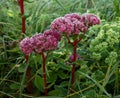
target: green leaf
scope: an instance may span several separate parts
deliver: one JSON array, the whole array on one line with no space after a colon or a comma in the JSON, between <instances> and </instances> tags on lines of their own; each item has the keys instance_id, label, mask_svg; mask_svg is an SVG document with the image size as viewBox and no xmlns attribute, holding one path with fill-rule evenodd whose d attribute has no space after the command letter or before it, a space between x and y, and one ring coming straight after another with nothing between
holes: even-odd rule
<instances>
[{"instance_id":1,"label":"green leaf","mask_svg":"<svg viewBox=\"0 0 120 98\"><path fill-rule=\"evenodd\" d=\"M56 72L51 72L50 71L49 76L47 80L50 82L55 82L57 79L57 74L54 73Z\"/></svg>"},{"instance_id":2,"label":"green leaf","mask_svg":"<svg viewBox=\"0 0 120 98\"><path fill-rule=\"evenodd\" d=\"M95 98L96 94L96 91L94 90L88 90L90 91L86 91L85 95L89 98L89 97L94 98Z\"/></svg>"},{"instance_id":3,"label":"green leaf","mask_svg":"<svg viewBox=\"0 0 120 98\"><path fill-rule=\"evenodd\" d=\"M88 62L81 60L78 59L76 63L77 65L81 66L86 64Z\"/></svg>"},{"instance_id":4,"label":"green leaf","mask_svg":"<svg viewBox=\"0 0 120 98\"><path fill-rule=\"evenodd\" d=\"M120 98L120 95L116 95L118 96L114 96L113 98Z\"/></svg>"},{"instance_id":5,"label":"green leaf","mask_svg":"<svg viewBox=\"0 0 120 98\"><path fill-rule=\"evenodd\" d=\"M69 83L69 81L63 81L60 85L63 87L68 87Z\"/></svg>"},{"instance_id":6,"label":"green leaf","mask_svg":"<svg viewBox=\"0 0 120 98\"><path fill-rule=\"evenodd\" d=\"M33 3L35 1L33 0L23 0L28 3Z\"/></svg>"},{"instance_id":7,"label":"green leaf","mask_svg":"<svg viewBox=\"0 0 120 98\"><path fill-rule=\"evenodd\" d=\"M59 90L53 90L49 92L49 95L60 96L61 95L61 91Z\"/></svg>"},{"instance_id":8,"label":"green leaf","mask_svg":"<svg viewBox=\"0 0 120 98\"><path fill-rule=\"evenodd\" d=\"M58 90L59 92L60 97L61 95L66 96L68 90L64 87L60 85L55 85L55 90Z\"/></svg>"},{"instance_id":9,"label":"green leaf","mask_svg":"<svg viewBox=\"0 0 120 98\"><path fill-rule=\"evenodd\" d=\"M88 75L80 71L79 72L79 73L91 80L100 88L100 90L104 92L107 96L111 98L111 95L107 92L103 86L101 86L101 84L96 81L96 80L92 78Z\"/></svg>"},{"instance_id":10,"label":"green leaf","mask_svg":"<svg viewBox=\"0 0 120 98\"><path fill-rule=\"evenodd\" d=\"M65 64L61 62L58 63L58 64L60 67L61 68L65 70L71 71L71 69L72 67Z\"/></svg>"},{"instance_id":11,"label":"green leaf","mask_svg":"<svg viewBox=\"0 0 120 98\"><path fill-rule=\"evenodd\" d=\"M103 79L105 75L102 71L98 70L96 70L93 74L92 72L92 77L97 80L102 80Z\"/></svg>"},{"instance_id":12,"label":"green leaf","mask_svg":"<svg viewBox=\"0 0 120 98\"><path fill-rule=\"evenodd\" d=\"M35 78L35 82L34 80L35 85L39 90L43 92L44 86L43 88L44 83L43 78L39 77L41 76L36 75Z\"/></svg>"},{"instance_id":13,"label":"green leaf","mask_svg":"<svg viewBox=\"0 0 120 98\"><path fill-rule=\"evenodd\" d=\"M116 12L117 15L120 15L120 4L119 0L114 0L114 8Z\"/></svg>"},{"instance_id":14,"label":"green leaf","mask_svg":"<svg viewBox=\"0 0 120 98\"><path fill-rule=\"evenodd\" d=\"M27 65L23 64L21 64L19 68L18 66L18 71L21 72L25 72L26 69L25 69Z\"/></svg>"},{"instance_id":15,"label":"green leaf","mask_svg":"<svg viewBox=\"0 0 120 98\"><path fill-rule=\"evenodd\" d=\"M20 87L20 85L18 84L12 83L10 86L10 88L14 90L18 90Z\"/></svg>"},{"instance_id":16,"label":"green leaf","mask_svg":"<svg viewBox=\"0 0 120 98\"><path fill-rule=\"evenodd\" d=\"M61 71L61 73L59 70L58 76L62 79L63 79L67 78L67 74L65 74L65 73Z\"/></svg>"},{"instance_id":17,"label":"green leaf","mask_svg":"<svg viewBox=\"0 0 120 98\"><path fill-rule=\"evenodd\" d=\"M108 96L102 95L98 95L97 98L110 98Z\"/></svg>"},{"instance_id":18,"label":"green leaf","mask_svg":"<svg viewBox=\"0 0 120 98\"><path fill-rule=\"evenodd\" d=\"M13 53L17 53L21 50L17 47L14 48L10 50L6 50L9 52Z\"/></svg>"}]
</instances>

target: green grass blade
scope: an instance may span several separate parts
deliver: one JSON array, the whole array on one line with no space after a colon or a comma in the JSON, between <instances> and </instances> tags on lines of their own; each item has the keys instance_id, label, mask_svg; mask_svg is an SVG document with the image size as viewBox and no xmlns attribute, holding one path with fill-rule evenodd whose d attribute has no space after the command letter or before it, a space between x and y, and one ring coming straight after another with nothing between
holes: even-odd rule
<instances>
[{"instance_id":1,"label":"green grass blade","mask_svg":"<svg viewBox=\"0 0 120 98\"><path fill-rule=\"evenodd\" d=\"M2 91L0 91L0 93L5 95L9 97L10 98L15 98L15 97L9 94Z\"/></svg>"},{"instance_id":2,"label":"green grass blade","mask_svg":"<svg viewBox=\"0 0 120 98\"><path fill-rule=\"evenodd\" d=\"M103 86L102 86L95 80L88 75L80 71L78 71L79 73L91 80L99 87L101 91L102 91L110 98L111 98L110 94L105 90Z\"/></svg>"},{"instance_id":3,"label":"green grass blade","mask_svg":"<svg viewBox=\"0 0 120 98\"><path fill-rule=\"evenodd\" d=\"M20 98L22 98L22 92L24 88L23 86L24 84L26 73L28 66L28 65L27 63L25 70L25 71L22 78L20 89Z\"/></svg>"}]
</instances>

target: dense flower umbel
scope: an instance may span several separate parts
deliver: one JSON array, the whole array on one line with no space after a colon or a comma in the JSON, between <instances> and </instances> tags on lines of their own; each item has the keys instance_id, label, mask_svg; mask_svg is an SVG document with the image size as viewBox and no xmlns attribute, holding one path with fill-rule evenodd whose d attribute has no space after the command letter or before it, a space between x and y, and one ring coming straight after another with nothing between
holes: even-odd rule
<instances>
[{"instance_id":1,"label":"dense flower umbel","mask_svg":"<svg viewBox=\"0 0 120 98\"><path fill-rule=\"evenodd\" d=\"M44 50L44 44L46 40L43 34L37 34L35 35L30 38L35 51L35 52L40 53Z\"/></svg>"},{"instance_id":2,"label":"dense flower umbel","mask_svg":"<svg viewBox=\"0 0 120 98\"><path fill-rule=\"evenodd\" d=\"M63 17L60 17L56 19L52 22L51 26L51 30L56 31L60 33L66 33L66 31L68 35L71 35L72 31L73 33L74 27L74 26L72 22L68 19Z\"/></svg>"},{"instance_id":3,"label":"dense flower umbel","mask_svg":"<svg viewBox=\"0 0 120 98\"><path fill-rule=\"evenodd\" d=\"M53 36L49 35L46 37L44 38L46 38L46 42L44 44L44 49L45 51L49 50L53 50L57 49L58 44L58 40Z\"/></svg>"},{"instance_id":4,"label":"dense flower umbel","mask_svg":"<svg viewBox=\"0 0 120 98\"><path fill-rule=\"evenodd\" d=\"M49 35L54 36L59 42L61 39L61 34L60 34L57 32L49 29L49 30L44 31L44 36L48 36Z\"/></svg>"},{"instance_id":5,"label":"dense flower umbel","mask_svg":"<svg viewBox=\"0 0 120 98\"><path fill-rule=\"evenodd\" d=\"M72 19L75 20L73 19L78 19L76 20L81 21L82 17L77 13L73 13L71 14L67 14L63 17L68 18L72 21Z\"/></svg>"},{"instance_id":6,"label":"dense flower umbel","mask_svg":"<svg viewBox=\"0 0 120 98\"><path fill-rule=\"evenodd\" d=\"M67 33L69 35L79 34L81 32L86 32L90 26L98 24L100 24L100 20L96 15L90 14L84 14L80 16L80 15L76 13L71 13L73 14L67 14L63 17L60 17L54 20L51 25L51 29L54 30L55 30L60 33Z\"/></svg>"},{"instance_id":7,"label":"dense flower umbel","mask_svg":"<svg viewBox=\"0 0 120 98\"><path fill-rule=\"evenodd\" d=\"M44 34L37 34L31 37L32 38L27 38L23 39L20 43L20 49L26 54L32 53L33 51L33 50L38 53L41 53L49 50L53 50L57 49L58 43L58 42L60 39L59 33L58 35L56 34L58 33L54 34L56 36L53 36L52 32L51 34L47 34L50 32L46 31L48 32Z\"/></svg>"},{"instance_id":8,"label":"dense flower umbel","mask_svg":"<svg viewBox=\"0 0 120 98\"><path fill-rule=\"evenodd\" d=\"M86 13L88 14L83 14L82 16L82 20L85 24L85 25L89 27L97 24L100 24L100 18L97 16L93 14L90 14Z\"/></svg>"},{"instance_id":9,"label":"dense flower umbel","mask_svg":"<svg viewBox=\"0 0 120 98\"><path fill-rule=\"evenodd\" d=\"M20 48L23 52L24 53L27 55L33 52L33 46L31 42L30 38L24 38L20 43Z\"/></svg>"},{"instance_id":10,"label":"dense flower umbel","mask_svg":"<svg viewBox=\"0 0 120 98\"><path fill-rule=\"evenodd\" d=\"M81 32L86 32L88 28L87 28L82 20L82 18L79 14L75 13L71 14L66 14L64 17L69 19L73 24L74 25L74 29L73 34L79 34Z\"/></svg>"}]
</instances>

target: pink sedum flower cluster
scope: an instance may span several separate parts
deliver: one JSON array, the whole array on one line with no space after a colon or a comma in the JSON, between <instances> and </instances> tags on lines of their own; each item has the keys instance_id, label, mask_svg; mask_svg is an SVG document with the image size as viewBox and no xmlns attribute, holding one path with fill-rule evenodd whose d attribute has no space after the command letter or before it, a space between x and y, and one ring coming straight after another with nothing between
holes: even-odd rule
<instances>
[{"instance_id":1,"label":"pink sedum flower cluster","mask_svg":"<svg viewBox=\"0 0 120 98\"><path fill-rule=\"evenodd\" d=\"M93 14L83 14L82 17L82 21L84 21L85 25L89 27L95 25L100 24L100 18L97 16Z\"/></svg>"},{"instance_id":2,"label":"pink sedum flower cluster","mask_svg":"<svg viewBox=\"0 0 120 98\"><path fill-rule=\"evenodd\" d=\"M25 53L27 56L30 52L31 54L33 50L33 46L30 40L30 38L25 38L20 42L20 46L21 52L22 50L24 54Z\"/></svg>"},{"instance_id":3,"label":"pink sedum flower cluster","mask_svg":"<svg viewBox=\"0 0 120 98\"><path fill-rule=\"evenodd\" d=\"M49 35L46 37L45 36L46 40L44 44L44 50L46 51L50 50L54 50L57 49L58 44L58 40L53 36Z\"/></svg>"},{"instance_id":4,"label":"pink sedum flower cluster","mask_svg":"<svg viewBox=\"0 0 120 98\"><path fill-rule=\"evenodd\" d=\"M47 29L44 33L45 36L51 35L54 36L59 42L61 39L61 35L57 32L50 29L48 31Z\"/></svg>"},{"instance_id":5,"label":"pink sedum flower cluster","mask_svg":"<svg viewBox=\"0 0 120 98\"><path fill-rule=\"evenodd\" d=\"M41 53L46 51L53 50L57 49L58 43L61 39L61 37L59 33L49 30L47 30L42 34L37 34L31 37L32 38L27 38L23 39L20 43L20 47L21 51L27 55L33 52L34 51L38 53Z\"/></svg>"},{"instance_id":6,"label":"pink sedum flower cluster","mask_svg":"<svg viewBox=\"0 0 120 98\"><path fill-rule=\"evenodd\" d=\"M78 19L76 20L81 21L82 17L77 13L73 13L71 14L67 14L63 17L70 19L72 21L74 21L74 19Z\"/></svg>"},{"instance_id":7,"label":"pink sedum flower cluster","mask_svg":"<svg viewBox=\"0 0 120 98\"><path fill-rule=\"evenodd\" d=\"M71 13L73 14L67 14L63 17L70 19L72 22L74 26L74 29L73 34L79 34L81 32L85 32L89 29L85 26L84 22L82 22L82 18L79 14L75 13Z\"/></svg>"},{"instance_id":8,"label":"pink sedum flower cluster","mask_svg":"<svg viewBox=\"0 0 120 98\"><path fill-rule=\"evenodd\" d=\"M65 33L69 35L70 36L75 34L79 34L81 32L87 32L87 31L91 25L92 26L98 24L100 24L100 20L99 17L95 16L97 15L91 14L86 14L80 15L76 13L71 13L73 14L67 14L63 17L60 17L54 20L51 24L51 29L60 33Z\"/></svg>"},{"instance_id":9,"label":"pink sedum flower cluster","mask_svg":"<svg viewBox=\"0 0 120 98\"><path fill-rule=\"evenodd\" d=\"M60 17L56 19L52 22L49 30L44 31L44 33L42 34L37 34L31 37L32 38L27 38L23 39L20 43L20 48L24 53L28 55L29 54L33 52L34 51L38 53L44 52L45 51L57 49L58 43L61 39L61 34L64 33L68 35L69 36L71 36L75 34L80 34L78 33L82 32L86 33L90 26L91 26L95 25L100 24L100 18L93 14L86 14L80 15L76 13L71 13L73 14L67 14L63 17Z\"/></svg>"},{"instance_id":10,"label":"pink sedum flower cluster","mask_svg":"<svg viewBox=\"0 0 120 98\"><path fill-rule=\"evenodd\" d=\"M61 33L65 32L69 34L67 35L71 35L71 31L72 33L74 29L74 26L72 22L68 19L63 17L60 17L56 19L52 22L51 26L51 30Z\"/></svg>"}]
</instances>

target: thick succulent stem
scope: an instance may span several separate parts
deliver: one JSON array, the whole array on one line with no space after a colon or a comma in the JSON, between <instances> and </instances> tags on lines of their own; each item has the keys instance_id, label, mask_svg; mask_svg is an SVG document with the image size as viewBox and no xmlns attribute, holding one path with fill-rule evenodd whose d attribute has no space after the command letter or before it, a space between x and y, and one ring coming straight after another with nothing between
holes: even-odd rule
<instances>
[{"instance_id":1,"label":"thick succulent stem","mask_svg":"<svg viewBox=\"0 0 120 98\"><path fill-rule=\"evenodd\" d=\"M47 82L46 71L46 58L44 54L44 53L43 51L41 55L42 55L43 68L43 72L44 84L44 92L45 96L48 96L47 86Z\"/></svg>"},{"instance_id":2,"label":"thick succulent stem","mask_svg":"<svg viewBox=\"0 0 120 98\"><path fill-rule=\"evenodd\" d=\"M29 81L28 86L28 88L27 89L30 94L33 94L33 88L32 83L33 82ZM28 81L29 79L30 81L31 75L30 70L30 66L28 66L26 74ZM29 55L26 55L25 59L26 57L26 63L28 63Z\"/></svg>"},{"instance_id":3,"label":"thick succulent stem","mask_svg":"<svg viewBox=\"0 0 120 98\"><path fill-rule=\"evenodd\" d=\"M25 29L26 30L25 26L25 22L24 11L24 0L18 0L19 6L20 6L20 10L22 15L22 33L26 34L25 33Z\"/></svg>"}]
</instances>

